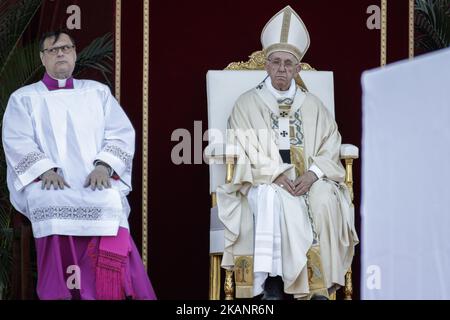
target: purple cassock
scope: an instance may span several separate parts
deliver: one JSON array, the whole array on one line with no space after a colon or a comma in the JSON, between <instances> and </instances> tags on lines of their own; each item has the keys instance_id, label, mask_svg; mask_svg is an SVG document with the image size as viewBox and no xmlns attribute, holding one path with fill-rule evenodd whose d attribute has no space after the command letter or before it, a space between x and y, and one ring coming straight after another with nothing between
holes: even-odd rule
<instances>
[{"instance_id":1,"label":"purple cassock","mask_svg":"<svg viewBox=\"0 0 450 320\"><path fill-rule=\"evenodd\" d=\"M38 278L37 291L39 299L46 300L68 300L72 299L91 300L119 300L124 299L155 300L156 296L138 251L128 230L120 226L117 236L74 236L52 235L35 239L37 255ZM68 89L73 89L73 77L66 80L55 80L46 73L42 81L49 90Z\"/></svg>"}]
</instances>

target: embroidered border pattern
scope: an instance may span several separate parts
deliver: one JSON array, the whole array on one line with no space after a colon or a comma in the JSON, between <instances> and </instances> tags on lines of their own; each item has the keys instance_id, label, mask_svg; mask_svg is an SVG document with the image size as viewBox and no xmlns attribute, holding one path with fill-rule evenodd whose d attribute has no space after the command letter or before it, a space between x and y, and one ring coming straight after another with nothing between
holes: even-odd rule
<instances>
[{"instance_id":1,"label":"embroidered border pattern","mask_svg":"<svg viewBox=\"0 0 450 320\"><path fill-rule=\"evenodd\" d=\"M302 122L300 118L300 114L296 111L294 114L294 120L290 120L290 125L296 126L295 127L295 137L291 137L290 142L292 145L299 146L303 146L304 135L303 134L303 126Z\"/></svg>"},{"instance_id":2,"label":"embroidered border pattern","mask_svg":"<svg viewBox=\"0 0 450 320\"><path fill-rule=\"evenodd\" d=\"M271 112L270 115L272 122L272 129L277 130L279 129L279 122L278 117L275 113Z\"/></svg>"},{"instance_id":3,"label":"embroidered border pattern","mask_svg":"<svg viewBox=\"0 0 450 320\"><path fill-rule=\"evenodd\" d=\"M37 222L45 220L54 219L84 220L99 220L102 216L102 208L98 207L82 207L60 206L49 206L51 207L37 208L31 211L31 219L33 222Z\"/></svg>"},{"instance_id":4,"label":"embroidered border pattern","mask_svg":"<svg viewBox=\"0 0 450 320\"><path fill-rule=\"evenodd\" d=\"M29 153L23 157L19 163L14 167L15 172L19 175L20 175L24 174L27 170L37 162L45 158L46 158L45 154L40 152L35 151Z\"/></svg>"},{"instance_id":5,"label":"embroidered border pattern","mask_svg":"<svg viewBox=\"0 0 450 320\"><path fill-rule=\"evenodd\" d=\"M115 145L108 145L102 150L109 153L110 153L124 162L126 166L126 170L129 171L131 170L132 159L132 155L126 152L122 149L119 147Z\"/></svg>"}]
</instances>

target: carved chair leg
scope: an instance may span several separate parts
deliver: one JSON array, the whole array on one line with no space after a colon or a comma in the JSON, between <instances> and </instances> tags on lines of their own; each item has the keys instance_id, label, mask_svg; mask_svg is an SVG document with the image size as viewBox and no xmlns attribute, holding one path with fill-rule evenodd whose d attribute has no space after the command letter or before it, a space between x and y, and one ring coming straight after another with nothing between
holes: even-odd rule
<instances>
[{"instance_id":1,"label":"carved chair leg","mask_svg":"<svg viewBox=\"0 0 450 320\"><path fill-rule=\"evenodd\" d=\"M224 286L225 296L225 300L234 300L234 291L233 274L233 270L226 270L225 282Z\"/></svg>"},{"instance_id":2,"label":"carved chair leg","mask_svg":"<svg viewBox=\"0 0 450 320\"><path fill-rule=\"evenodd\" d=\"M220 299L220 295L221 279L220 281L221 275L221 255L211 254L210 257L210 278L209 299L212 300L218 300Z\"/></svg>"},{"instance_id":3,"label":"carved chair leg","mask_svg":"<svg viewBox=\"0 0 450 320\"><path fill-rule=\"evenodd\" d=\"M352 300L353 289L352 282L352 272L351 267L346 274L345 277L345 282L344 295L344 299L347 300Z\"/></svg>"}]
</instances>

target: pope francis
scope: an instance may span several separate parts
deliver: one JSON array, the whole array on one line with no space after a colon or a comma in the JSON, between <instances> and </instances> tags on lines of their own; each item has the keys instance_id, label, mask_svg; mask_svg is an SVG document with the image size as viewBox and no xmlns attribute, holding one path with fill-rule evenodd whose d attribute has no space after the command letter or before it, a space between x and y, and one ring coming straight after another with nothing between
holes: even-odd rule
<instances>
[{"instance_id":1,"label":"pope francis","mask_svg":"<svg viewBox=\"0 0 450 320\"><path fill-rule=\"evenodd\" d=\"M238 98L228 121L228 142L238 146L240 153L231 183L220 186L217 192L219 216L225 227L225 249L222 264L223 268L235 268L243 257L250 260L253 267L253 276L251 281L236 283L236 297L249 297L262 295L262 299L284 299L288 293L298 299L323 297L344 285L346 272L350 266L358 239L354 226L354 213L348 189L344 183L345 171L339 159L341 137L333 117L317 97L296 85L294 78L301 70L300 62L309 47L310 41L308 31L297 13L288 6L276 14L265 26L261 35L261 40L267 59L265 67L268 75L265 80ZM309 264L312 250L319 256L318 264ZM321 291L311 284L313 278L319 279L323 285Z\"/></svg>"}]
</instances>

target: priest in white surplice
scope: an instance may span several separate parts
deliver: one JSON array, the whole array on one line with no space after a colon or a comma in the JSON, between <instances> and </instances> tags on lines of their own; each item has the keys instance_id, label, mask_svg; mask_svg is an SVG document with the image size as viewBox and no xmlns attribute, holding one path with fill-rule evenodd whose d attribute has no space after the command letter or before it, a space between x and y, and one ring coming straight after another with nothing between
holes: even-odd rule
<instances>
[{"instance_id":1,"label":"priest in white surplice","mask_svg":"<svg viewBox=\"0 0 450 320\"><path fill-rule=\"evenodd\" d=\"M129 233L128 217L130 210L126 196L131 190L132 159L134 154L135 134L133 126L107 86L95 81L73 79L72 74L75 66L76 56L74 39L66 32L45 33L40 42L40 56L46 71L42 81L20 88L11 95L4 115L2 137L7 164L7 181L13 206L31 221L37 249L38 281L37 292L40 299L155 299L154 293L138 252ZM67 279L75 270L80 270L74 283Z\"/></svg>"},{"instance_id":2,"label":"priest in white surplice","mask_svg":"<svg viewBox=\"0 0 450 320\"><path fill-rule=\"evenodd\" d=\"M323 270L319 276L325 287L325 296L345 283L345 274L350 266L358 239L354 226L354 213L348 189L344 183L345 171L339 159L341 137L333 117L317 97L296 85L294 77L301 69L300 62L309 46L309 35L300 17L288 6L273 17L262 30L261 40L267 58L266 67L269 76L254 88L239 97L229 119L229 142L237 145L241 151L231 183L218 187L217 194L219 216L225 227L225 248L222 264L224 268L232 268L240 257L253 257L253 284L237 284L236 297L251 297L263 293L262 299L282 299L286 293L298 298L317 297L321 294L310 289L308 280L314 275L308 274L307 253L314 246L320 247L321 266L309 268L316 275Z\"/></svg>"}]
</instances>

